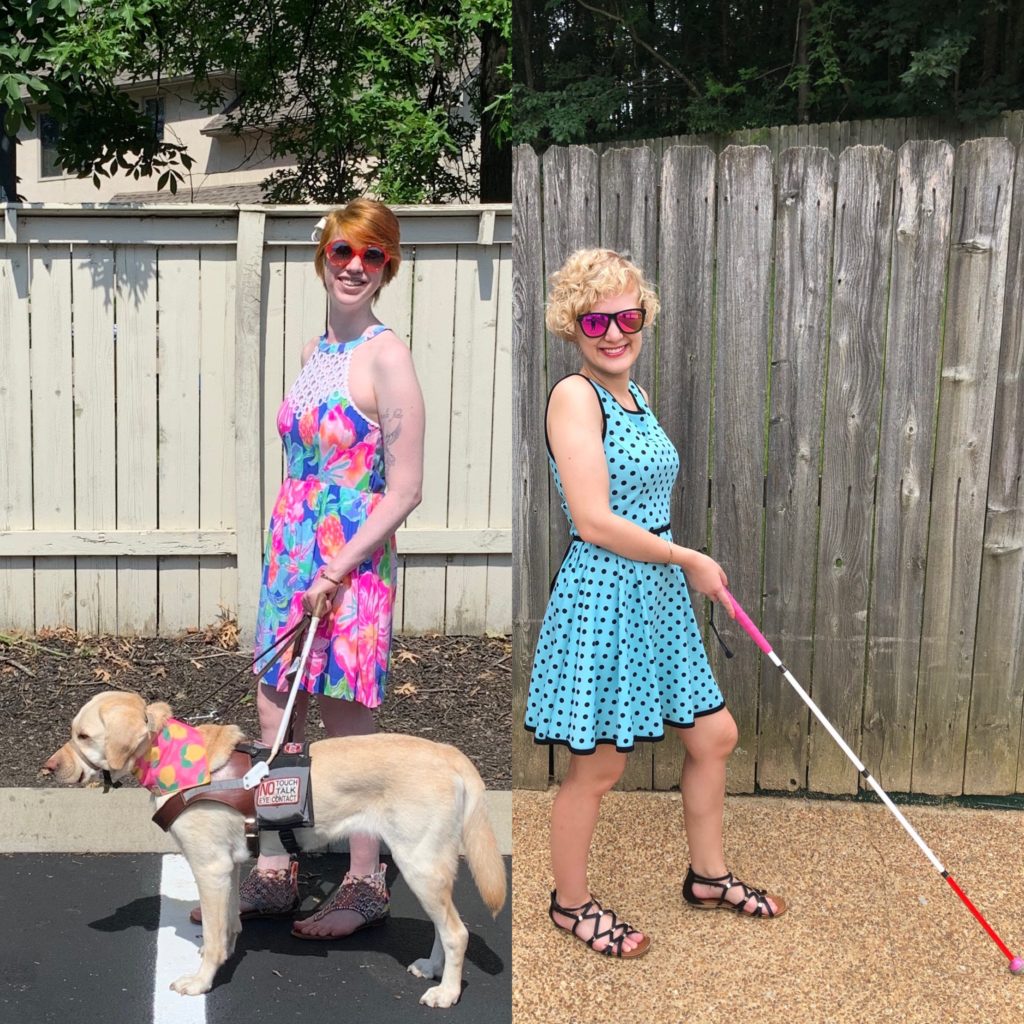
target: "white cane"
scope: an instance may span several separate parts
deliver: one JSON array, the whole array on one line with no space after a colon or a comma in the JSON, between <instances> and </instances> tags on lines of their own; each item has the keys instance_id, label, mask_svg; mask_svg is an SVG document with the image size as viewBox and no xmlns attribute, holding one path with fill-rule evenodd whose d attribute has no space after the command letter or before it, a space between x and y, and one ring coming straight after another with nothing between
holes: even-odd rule
<instances>
[{"instance_id":1,"label":"white cane","mask_svg":"<svg viewBox=\"0 0 1024 1024\"><path fill-rule=\"evenodd\" d=\"M327 609L326 598L320 594L315 611L319 614L312 615L297 668L293 676L288 699L280 725L268 758L254 764L242 779L244 788L248 790L258 785L261 780L269 774L271 762L277 754L289 727L294 706L306 668L308 659L318 625Z\"/></svg>"}]
</instances>

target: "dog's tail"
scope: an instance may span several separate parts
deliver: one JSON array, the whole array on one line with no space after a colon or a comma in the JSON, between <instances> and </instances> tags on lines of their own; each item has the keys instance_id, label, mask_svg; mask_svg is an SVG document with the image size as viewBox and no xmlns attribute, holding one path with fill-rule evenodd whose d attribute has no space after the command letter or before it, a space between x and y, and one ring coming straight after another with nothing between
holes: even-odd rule
<instances>
[{"instance_id":1,"label":"dog's tail","mask_svg":"<svg viewBox=\"0 0 1024 1024\"><path fill-rule=\"evenodd\" d=\"M495 917L503 907L506 897L506 870L487 813L484 784L473 764L464 758L465 764L461 773L465 788L462 839L467 862L477 887L485 903Z\"/></svg>"}]
</instances>

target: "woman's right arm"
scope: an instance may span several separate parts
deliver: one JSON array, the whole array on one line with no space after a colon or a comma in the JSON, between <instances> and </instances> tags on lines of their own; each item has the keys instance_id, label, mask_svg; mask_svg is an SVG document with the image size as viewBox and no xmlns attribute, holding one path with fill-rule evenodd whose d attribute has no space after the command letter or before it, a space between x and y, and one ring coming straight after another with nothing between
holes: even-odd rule
<instances>
[{"instance_id":1,"label":"woman's right arm","mask_svg":"<svg viewBox=\"0 0 1024 1024\"><path fill-rule=\"evenodd\" d=\"M700 552L671 543L612 511L610 505L610 484L602 437L603 418L600 403L591 384L584 377L573 375L559 382L552 391L547 412L548 440L558 469L567 503L579 536L584 541L635 561L666 564L672 562L682 567L691 586L699 592L723 604L730 616L735 614L724 592L727 580L724 573L714 560Z\"/></svg>"}]
</instances>

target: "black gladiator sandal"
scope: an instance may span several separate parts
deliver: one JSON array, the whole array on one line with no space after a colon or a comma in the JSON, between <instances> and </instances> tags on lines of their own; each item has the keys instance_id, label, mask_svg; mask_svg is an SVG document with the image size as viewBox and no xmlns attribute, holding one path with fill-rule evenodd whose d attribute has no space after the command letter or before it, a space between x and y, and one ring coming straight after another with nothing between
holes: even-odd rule
<instances>
[{"instance_id":1,"label":"black gladiator sandal","mask_svg":"<svg viewBox=\"0 0 1024 1024\"><path fill-rule=\"evenodd\" d=\"M719 877L711 878L697 875L690 865L683 884L682 894L685 902L696 909L723 909L737 912L746 917L755 918L774 918L782 915L786 909L785 901L780 897L771 895L771 899L775 902L777 909L773 911L767 900L768 894L767 890L754 888L735 878L731 872ZM697 897L693 891L694 884L712 886L722 891L719 897ZM733 887L740 887L744 897L738 902L733 902L725 898ZM745 910L752 898L755 902L750 910Z\"/></svg>"},{"instance_id":2,"label":"black gladiator sandal","mask_svg":"<svg viewBox=\"0 0 1024 1024\"><path fill-rule=\"evenodd\" d=\"M608 956L625 959L640 957L650 948L650 938L646 934L638 945L629 951L623 951L623 939L637 932L628 923L618 921L617 916L613 911L603 909L599 903L593 899L578 907L566 908L559 905L555 900L556 891L552 890L550 899L549 914L554 925L561 931L570 931L555 920L556 913L575 919L570 933L575 938L584 943L595 952ZM577 934L577 928L583 921L593 921L594 933L588 940ZM609 927L604 930L599 930L601 919L606 913L610 919ZM608 943L602 948L595 948L594 943L601 939L609 939Z\"/></svg>"}]
</instances>

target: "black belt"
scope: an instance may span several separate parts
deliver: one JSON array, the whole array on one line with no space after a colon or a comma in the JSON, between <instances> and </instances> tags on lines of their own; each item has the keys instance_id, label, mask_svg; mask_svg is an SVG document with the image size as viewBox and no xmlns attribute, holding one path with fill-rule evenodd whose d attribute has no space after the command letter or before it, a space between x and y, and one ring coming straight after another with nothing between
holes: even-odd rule
<instances>
[{"instance_id":1,"label":"black belt","mask_svg":"<svg viewBox=\"0 0 1024 1024\"><path fill-rule=\"evenodd\" d=\"M552 578L549 590L549 597L553 590L557 578L573 544L578 542L585 543L579 535L570 533L567 546L555 574ZM654 535L659 535L669 532L671 528L670 523L665 525L648 528L648 532Z\"/></svg>"}]
</instances>

